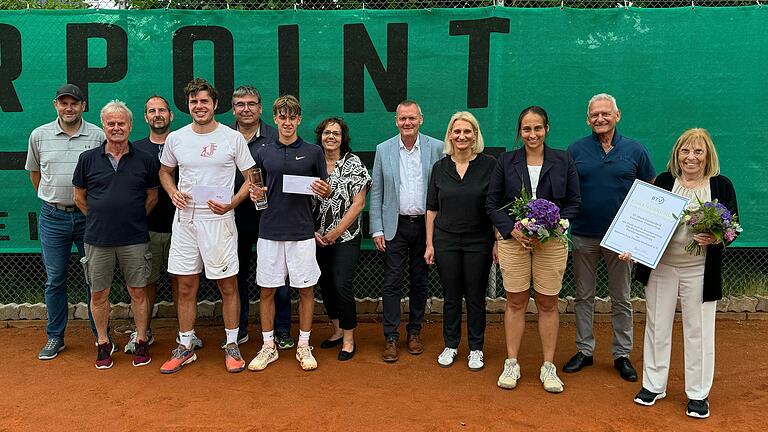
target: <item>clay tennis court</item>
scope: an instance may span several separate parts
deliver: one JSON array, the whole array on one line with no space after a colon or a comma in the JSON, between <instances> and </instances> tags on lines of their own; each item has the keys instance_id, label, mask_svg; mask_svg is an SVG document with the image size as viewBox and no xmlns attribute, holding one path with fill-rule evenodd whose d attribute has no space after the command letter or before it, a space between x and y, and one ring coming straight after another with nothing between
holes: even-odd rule
<instances>
[{"instance_id":1,"label":"clay tennis court","mask_svg":"<svg viewBox=\"0 0 768 432\"><path fill-rule=\"evenodd\" d=\"M546 394L538 379L541 353L534 323L528 323L521 356L522 378L516 390L502 390L495 386L504 359L503 328L500 323L489 324L486 334L485 370L472 373L466 367L466 345L461 345L459 361L447 370L437 366L435 359L442 349L441 322L430 322L424 330L425 354L413 357L401 349L400 362L385 365L379 358L382 337L380 324L366 323L359 326L357 356L346 364L336 360L337 349L314 351L320 367L311 373L301 371L292 351L281 351L280 359L261 372L225 373L222 354L216 345L224 334L219 326L197 326L198 333L208 345L198 353L199 360L175 375L163 376L158 371L174 344L172 322L157 320L156 341L152 348L153 362L144 368L132 368L129 355L115 353L113 369L101 371L94 368L95 351L89 328L71 325L66 338L67 349L51 362L37 361L37 352L45 340L44 326L0 329L0 430L5 431L210 431L318 431L520 431L535 430L558 431L740 431L763 430L768 399L768 368L764 367L768 345L768 321L717 321L716 379L710 399L712 416L705 421L686 418L683 385L681 326L676 322L668 397L648 409L631 401L641 384L622 381L613 369L609 351L611 329L609 324L595 324L598 344L594 365L576 374L560 374L566 386L563 394ZM556 361L558 368L574 353L574 325L562 324ZM642 324L636 324L634 364L641 367ZM315 346L329 334L329 324L317 324L312 334ZM243 355L250 361L260 346L253 339L242 347ZM257 335L259 328L251 326L251 336Z\"/></svg>"}]
</instances>

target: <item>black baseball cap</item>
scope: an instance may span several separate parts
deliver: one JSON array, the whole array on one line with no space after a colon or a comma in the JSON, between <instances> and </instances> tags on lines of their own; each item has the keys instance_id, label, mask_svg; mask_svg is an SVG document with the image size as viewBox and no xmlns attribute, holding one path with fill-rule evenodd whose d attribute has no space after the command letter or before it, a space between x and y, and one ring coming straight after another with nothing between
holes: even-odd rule
<instances>
[{"instance_id":1,"label":"black baseball cap","mask_svg":"<svg viewBox=\"0 0 768 432\"><path fill-rule=\"evenodd\" d=\"M71 84L65 84L58 88L55 99L58 99L63 96L70 96L74 98L79 101L84 101L84 96L80 88L75 85Z\"/></svg>"}]
</instances>

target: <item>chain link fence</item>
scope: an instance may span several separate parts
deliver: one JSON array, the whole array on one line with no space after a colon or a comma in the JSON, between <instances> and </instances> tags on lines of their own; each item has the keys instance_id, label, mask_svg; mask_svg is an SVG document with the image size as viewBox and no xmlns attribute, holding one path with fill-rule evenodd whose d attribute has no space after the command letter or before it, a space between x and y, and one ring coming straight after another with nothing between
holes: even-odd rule
<instances>
[{"instance_id":1,"label":"chain link fence","mask_svg":"<svg viewBox=\"0 0 768 432\"><path fill-rule=\"evenodd\" d=\"M0 254L0 304L19 303L44 303L43 290L45 282L45 273L41 257L37 254ZM758 248L729 248L725 252L723 274L724 295L730 296L765 294L768 289L768 249ZM362 254L355 276L356 298L361 299L378 299L383 278L383 254L366 249ZM68 286L70 303L85 302L85 288L82 267L74 254L69 267ZM486 297L493 298L505 297L501 274L494 264ZM116 269L110 302L130 302L120 271ZM219 300L220 296L215 282L202 278L198 300ZM572 296L576 293L570 255L560 297ZM430 297L442 298L442 290L437 272L433 266L428 277ZM158 284L158 301L172 301L170 283L167 274L163 274ZM607 275L604 267L601 263L598 273L596 296L608 297ZM259 300L259 290L255 282L255 259L249 276L250 300ZM644 297L643 288L636 282L632 282L632 297ZM406 275L402 293L406 297L408 290L408 279ZM299 296L294 289L292 295L296 300ZM320 292L316 289L315 296L320 299Z\"/></svg>"},{"instance_id":2,"label":"chain link fence","mask_svg":"<svg viewBox=\"0 0 768 432\"><path fill-rule=\"evenodd\" d=\"M264 1L244 0L0 0L0 9L74 9L87 8L110 9L174 9L207 10L232 9L239 10L340 10L363 9L417 9L491 7L545 8L556 7L601 9L637 7L647 8L696 7L717 7L761 5L761 0L580 0L384 0L372 1L350 0L268 0Z\"/></svg>"},{"instance_id":3,"label":"chain link fence","mask_svg":"<svg viewBox=\"0 0 768 432\"><path fill-rule=\"evenodd\" d=\"M706 6L713 7L761 5L758 0L661 0L639 1L563 0L446 0L442 1L408 0L361 1L345 0L278 0L258 1L236 0L0 0L0 9L71 9L92 8L115 9L162 9L166 8L202 10L232 9L249 10L278 10L293 9L300 10L401 9L459 8L496 6L530 8L553 7L586 8L615 8L634 7L657 8ZM44 302L43 289L45 282L45 272L40 254L1 254L0 259L0 304ZM765 294L768 289L768 248L729 248L725 254L723 277L725 295L744 295ZM358 299L376 299L380 297L380 287L383 279L382 254L366 249L362 254L355 277L356 295ZM69 266L68 290L70 302L81 302L85 300L85 287L82 268L74 255ZM123 286L121 271L117 270L110 301L115 302L129 302L129 297ZM501 275L494 265L487 295L491 298L504 297ZM217 300L220 296L214 282L203 280L200 287L199 300ZM575 288L570 257L561 292L562 297L575 295ZM171 301L170 284L166 274L159 280L158 301ZM433 267L429 276L430 297L443 297L437 273ZM597 296L608 297L606 269L601 265L598 273ZM255 272L251 271L251 300L258 300L259 292L255 282ZM633 296L643 297L642 287L633 282ZM402 293L407 294L407 276Z\"/></svg>"}]
</instances>

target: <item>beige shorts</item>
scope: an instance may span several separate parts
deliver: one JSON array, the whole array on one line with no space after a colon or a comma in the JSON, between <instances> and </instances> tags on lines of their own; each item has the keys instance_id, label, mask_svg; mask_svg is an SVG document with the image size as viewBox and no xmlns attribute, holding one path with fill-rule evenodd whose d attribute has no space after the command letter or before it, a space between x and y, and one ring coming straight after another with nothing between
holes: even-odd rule
<instances>
[{"instance_id":1,"label":"beige shorts","mask_svg":"<svg viewBox=\"0 0 768 432\"><path fill-rule=\"evenodd\" d=\"M310 288L317 284L321 272L316 259L316 243L314 238L297 241L278 241L259 238L257 242L257 283L260 287L273 288L285 286L286 277L288 277L290 286L296 288Z\"/></svg>"},{"instance_id":2,"label":"beige shorts","mask_svg":"<svg viewBox=\"0 0 768 432\"><path fill-rule=\"evenodd\" d=\"M553 239L541 244L536 245L532 250L526 250L518 241L513 238L506 240L497 234L499 263L503 279L503 284L506 291L514 293L523 292L530 290L531 279L533 279L533 289L540 294L551 296L558 295L562 287L562 282L567 262L568 250L566 242Z\"/></svg>"},{"instance_id":3,"label":"beige shorts","mask_svg":"<svg viewBox=\"0 0 768 432\"><path fill-rule=\"evenodd\" d=\"M171 233L163 233L150 231L149 233L150 237L149 250L152 254L151 269L147 283L147 284L151 284L155 283L159 280L161 272L167 268L168 257L170 248Z\"/></svg>"},{"instance_id":4,"label":"beige shorts","mask_svg":"<svg viewBox=\"0 0 768 432\"><path fill-rule=\"evenodd\" d=\"M168 273L175 275L191 275L198 274L205 270L205 277L211 280L217 280L237 275L239 271L239 264L237 254L237 232L234 217L215 219L196 219L192 221L176 218L173 224L168 263Z\"/></svg>"},{"instance_id":5,"label":"beige shorts","mask_svg":"<svg viewBox=\"0 0 768 432\"><path fill-rule=\"evenodd\" d=\"M147 242L142 244L108 247L85 244L85 257L81 259L91 292L100 292L112 286L115 264L118 263L124 278L126 286L133 288L142 288L146 286L152 259L152 255L149 251Z\"/></svg>"}]
</instances>

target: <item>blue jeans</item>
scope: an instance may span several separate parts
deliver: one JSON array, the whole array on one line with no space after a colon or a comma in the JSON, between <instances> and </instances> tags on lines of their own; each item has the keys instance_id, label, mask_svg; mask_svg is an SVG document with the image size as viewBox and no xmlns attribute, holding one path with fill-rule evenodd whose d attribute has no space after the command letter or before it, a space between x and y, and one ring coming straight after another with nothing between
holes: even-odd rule
<instances>
[{"instance_id":1,"label":"blue jeans","mask_svg":"<svg viewBox=\"0 0 768 432\"><path fill-rule=\"evenodd\" d=\"M39 234L43 262L45 267L47 276L44 293L48 316L47 333L49 338L55 336L63 339L68 319L68 310L67 287L68 268L72 254L72 244L76 246L79 257L84 257L84 246L83 241L86 217L78 210L71 212L60 210L44 202L40 209ZM86 300L91 328L95 336L96 331L90 310L90 288L85 284Z\"/></svg>"},{"instance_id":2,"label":"blue jeans","mask_svg":"<svg viewBox=\"0 0 768 432\"><path fill-rule=\"evenodd\" d=\"M275 312L274 329L276 333L290 333L291 325L291 293L290 286L287 285L282 287L277 288L275 292Z\"/></svg>"}]
</instances>

